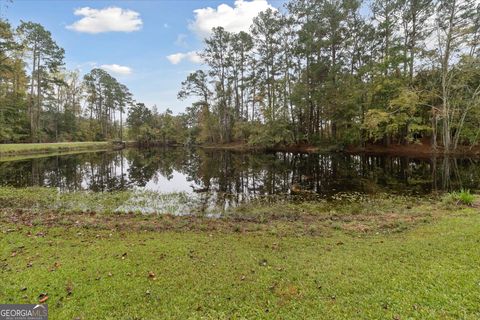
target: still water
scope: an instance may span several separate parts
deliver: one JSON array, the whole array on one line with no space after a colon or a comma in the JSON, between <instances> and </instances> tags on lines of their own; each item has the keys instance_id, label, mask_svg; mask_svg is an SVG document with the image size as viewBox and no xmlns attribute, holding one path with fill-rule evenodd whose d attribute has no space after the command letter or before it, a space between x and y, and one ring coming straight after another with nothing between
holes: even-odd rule
<instances>
[{"instance_id":1,"label":"still water","mask_svg":"<svg viewBox=\"0 0 480 320\"><path fill-rule=\"evenodd\" d=\"M130 149L113 152L96 152L38 158L32 159L0 162L0 185L17 187L34 186L54 187L64 191L88 190L97 192L104 191L141 189L168 193L175 192L183 192L189 194L209 194L218 200L225 199L233 203L246 201L255 197L273 195L287 195L296 192L304 192L326 198L341 192L352 192L371 193L386 192L400 194L426 194L439 191L466 188L474 190L480 188L480 160L443 158L419 159L403 157L333 154L269 153L239 153L228 151L174 148L166 149Z\"/></svg>"}]
</instances>

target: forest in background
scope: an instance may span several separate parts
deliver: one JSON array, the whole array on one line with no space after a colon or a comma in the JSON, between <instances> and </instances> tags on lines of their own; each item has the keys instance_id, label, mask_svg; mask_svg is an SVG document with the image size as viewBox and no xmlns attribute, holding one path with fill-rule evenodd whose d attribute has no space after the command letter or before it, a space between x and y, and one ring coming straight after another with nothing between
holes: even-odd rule
<instances>
[{"instance_id":1,"label":"forest in background","mask_svg":"<svg viewBox=\"0 0 480 320\"><path fill-rule=\"evenodd\" d=\"M95 141L123 139L123 115L128 107L133 103L132 96L127 87L119 82L104 70L97 68L93 69L82 77L78 71L71 71L64 68L64 51L54 40L50 32L38 23L22 22L17 28L13 28L6 20L0 18L0 143L21 142Z\"/></svg>"},{"instance_id":2,"label":"forest in background","mask_svg":"<svg viewBox=\"0 0 480 320\"><path fill-rule=\"evenodd\" d=\"M479 137L480 112L480 3L470 0L376 0L366 3L355 0L298 0L287 3L285 12L267 10L255 18L249 33L230 33L221 28L214 29L201 54L207 69L190 74L183 84L179 97L196 96L199 100L188 110L195 115L198 140L203 142L220 143L242 140L252 145L307 144L327 143L360 145L369 142L406 144L422 140L451 151L462 145L476 145Z\"/></svg>"},{"instance_id":3,"label":"forest in background","mask_svg":"<svg viewBox=\"0 0 480 320\"><path fill-rule=\"evenodd\" d=\"M203 68L190 74L181 85L178 99L193 98L197 100L180 115L175 115L169 110L162 112L134 101L128 89L103 69L94 69L82 78L77 71L68 71L63 68L64 52L41 25L24 21L15 29L5 20L0 21L0 142L36 142L123 139L124 130L130 139L148 143L153 142L191 144L219 144L242 142L252 146L272 146L298 144L362 145L366 143L405 144L423 141L449 152L461 146L475 146L480 137L480 4L473 0L375 0L368 3L356 0L297 0L287 3L281 11L268 10L259 14L249 32L231 33L220 27L214 28L202 51ZM128 111L127 130L123 129L124 115Z\"/></svg>"}]
</instances>

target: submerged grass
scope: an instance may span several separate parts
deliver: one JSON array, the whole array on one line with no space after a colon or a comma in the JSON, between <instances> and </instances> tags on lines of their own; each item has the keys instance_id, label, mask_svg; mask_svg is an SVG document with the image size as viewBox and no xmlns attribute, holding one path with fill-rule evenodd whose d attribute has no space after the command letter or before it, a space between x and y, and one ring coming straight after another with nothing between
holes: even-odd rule
<instances>
[{"instance_id":1,"label":"submerged grass","mask_svg":"<svg viewBox=\"0 0 480 320\"><path fill-rule=\"evenodd\" d=\"M116 223L124 223L126 228L131 224L138 226L138 218L161 219L162 223L156 228L163 229L179 229L184 230L186 226L200 230L212 228L212 220L219 220L220 229L239 232L260 230L280 234L299 232L305 234L322 234L333 228L354 232L397 232L416 224L430 221L433 217L432 212L439 214L443 211L434 209L437 199L419 198L400 196L391 197L385 194L367 196L360 194L339 194L334 198L327 200L312 198L291 198L279 195L259 198L242 205L226 208L208 203L200 196L183 193L162 193L147 191L90 192L86 191L72 192L61 192L55 189L38 187L22 188L0 187L0 202L3 212L0 217L39 222L41 216L46 214L51 215L47 222L51 224L55 216L64 221L75 219L82 221L87 225L111 225L111 221L104 223L105 217L114 215ZM189 224L178 216L190 216ZM163 228L168 220L168 228ZM146 227L144 222L141 227ZM86 217L83 213L89 213ZM90 220L85 222L88 216Z\"/></svg>"},{"instance_id":2,"label":"submerged grass","mask_svg":"<svg viewBox=\"0 0 480 320\"><path fill-rule=\"evenodd\" d=\"M2 209L23 210L31 212L50 212L65 213L74 212L78 213L87 212L93 212L103 214L125 213L148 214L176 214L185 213L190 199L183 193L160 193L148 191L132 191L98 192L83 191L75 192L61 192L55 188L32 187L24 188L0 187L0 205Z\"/></svg>"},{"instance_id":3,"label":"submerged grass","mask_svg":"<svg viewBox=\"0 0 480 320\"><path fill-rule=\"evenodd\" d=\"M447 205L438 198L424 199L382 195L343 194L329 201L286 201L262 199L229 211L218 218L145 214L140 210L123 214L118 207L147 206L163 196L169 204L186 196L137 192L91 193L87 192L63 193L47 188L0 188L0 302L5 303L36 303L46 295L51 319L478 319L480 315L480 249L480 215L475 206Z\"/></svg>"}]
</instances>

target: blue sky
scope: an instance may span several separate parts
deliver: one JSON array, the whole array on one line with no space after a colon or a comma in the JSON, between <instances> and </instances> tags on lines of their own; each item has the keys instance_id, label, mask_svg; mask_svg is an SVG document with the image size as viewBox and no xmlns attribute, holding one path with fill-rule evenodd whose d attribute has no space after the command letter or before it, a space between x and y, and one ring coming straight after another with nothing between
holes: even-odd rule
<instances>
[{"instance_id":1,"label":"blue sky","mask_svg":"<svg viewBox=\"0 0 480 320\"><path fill-rule=\"evenodd\" d=\"M108 1L38 0L15 0L3 14L15 27L21 20L41 23L47 29L52 32L53 38L66 50L66 68L79 70L84 73L95 67L102 67L109 71L121 82L126 84L131 90L136 100L151 106L156 104L161 111L169 107L176 113L182 112L190 101L177 101L176 95L188 73L202 67L194 51L202 49L202 38L206 36L211 26L221 25L232 31L238 31L246 28L254 14L270 6L277 8L281 7L284 1L280 0L207 0L164 0Z\"/></svg>"}]
</instances>

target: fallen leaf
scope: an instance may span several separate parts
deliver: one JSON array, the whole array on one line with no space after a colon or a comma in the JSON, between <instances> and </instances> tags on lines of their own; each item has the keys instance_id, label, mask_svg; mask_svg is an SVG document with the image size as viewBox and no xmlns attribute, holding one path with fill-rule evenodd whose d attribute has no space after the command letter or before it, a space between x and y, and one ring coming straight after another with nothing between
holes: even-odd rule
<instances>
[{"instance_id":1,"label":"fallen leaf","mask_svg":"<svg viewBox=\"0 0 480 320\"><path fill-rule=\"evenodd\" d=\"M49 298L47 293L40 293L38 297L39 299L39 303L43 303L49 299L47 298Z\"/></svg>"},{"instance_id":2,"label":"fallen leaf","mask_svg":"<svg viewBox=\"0 0 480 320\"><path fill-rule=\"evenodd\" d=\"M51 273L52 272L60 268L61 264L59 262L55 262L54 264L50 269Z\"/></svg>"},{"instance_id":3,"label":"fallen leaf","mask_svg":"<svg viewBox=\"0 0 480 320\"><path fill-rule=\"evenodd\" d=\"M154 272L152 271L151 270L148 274L148 277L153 280L156 280L156 276Z\"/></svg>"}]
</instances>

